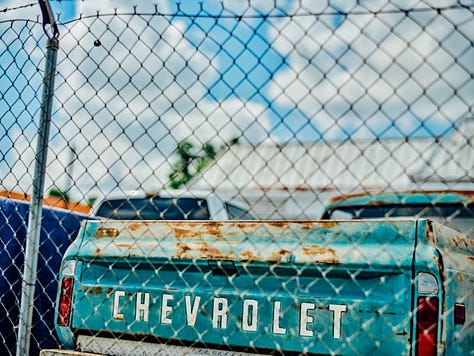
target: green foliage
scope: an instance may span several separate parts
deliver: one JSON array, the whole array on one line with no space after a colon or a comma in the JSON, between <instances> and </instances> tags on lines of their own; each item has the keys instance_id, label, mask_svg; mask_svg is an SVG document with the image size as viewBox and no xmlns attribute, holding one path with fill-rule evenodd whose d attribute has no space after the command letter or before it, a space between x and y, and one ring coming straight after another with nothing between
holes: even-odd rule
<instances>
[{"instance_id":1,"label":"green foliage","mask_svg":"<svg viewBox=\"0 0 474 356\"><path fill-rule=\"evenodd\" d=\"M205 142L198 151L191 142L185 140L180 142L176 148L175 153L178 157L177 162L172 167L172 171L169 175L170 180L168 184L170 188L175 189L179 188L188 183L191 179L202 171L215 159L219 152L230 146L238 143L238 139L234 137L229 143L222 146L218 149L210 142Z\"/></svg>"},{"instance_id":2,"label":"green foliage","mask_svg":"<svg viewBox=\"0 0 474 356\"><path fill-rule=\"evenodd\" d=\"M90 196L92 197L88 197L87 202L87 203L89 206L93 206L96 201L97 201L97 197L95 196Z\"/></svg>"},{"instance_id":3,"label":"green foliage","mask_svg":"<svg viewBox=\"0 0 474 356\"><path fill-rule=\"evenodd\" d=\"M47 196L60 198L65 201L69 201L70 199L69 194L56 187L54 187L50 189Z\"/></svg>"}]
</instances>

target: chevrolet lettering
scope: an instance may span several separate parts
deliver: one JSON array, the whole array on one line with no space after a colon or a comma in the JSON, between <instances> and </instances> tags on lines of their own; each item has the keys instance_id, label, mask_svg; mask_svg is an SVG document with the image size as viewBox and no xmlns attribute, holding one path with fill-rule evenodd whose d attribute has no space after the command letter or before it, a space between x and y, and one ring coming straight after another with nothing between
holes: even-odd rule
<instances>
[{"instance_id":1,"label":"chevrolet lettering","mask_svg":"<svg viewBox=\"0 0 474 356\"><path fill-rule=\"evenodd\" d=\"M140 292L126 302L127 294L124 290L114 291L112 314L113 319L129 322L135 320L155 324L172 324L172 314L181 313L184 318L186 326L195 327L198 310L202 307L200 296L184 295L184 301L177 302L173 294L166 294L156 297L146 292ZM238 326L243 332L254 332L264 324L274 334L288 334L287 328L282 326L284 318L281 301L274 301L271 305L272 314L268 315L259 315L259 301L254 299L243 299L239 311L235 314L229 315L229 299L221 297L214 297L209 305L212 313L206 313L212 319L212 328L226 329L229 321L237 319L241 322ZM309 302L303 302L296 307L299 317L298 332L300 336L313 337L314 333L311 325L316 322L317 318L315 314L316 304ZM326 308L332 312L332 322L333 338L339 339L341 335L342 314L348 310L346 305L331 304ZM128 302L135 306L132 315L125 316L122 312L122 306ZM150 309L158 309L152 314L157 317L150 321Z\"/></svg>"}]
</instances>

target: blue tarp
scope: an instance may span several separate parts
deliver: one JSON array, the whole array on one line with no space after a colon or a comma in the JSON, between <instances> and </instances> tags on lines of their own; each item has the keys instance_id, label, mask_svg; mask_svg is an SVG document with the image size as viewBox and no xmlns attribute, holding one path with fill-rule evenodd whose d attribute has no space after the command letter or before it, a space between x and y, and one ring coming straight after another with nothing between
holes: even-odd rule
<instances>
[{"instance_id":1,"label":"blue tarp","mask_svg":"<svg viewBox=\"0 0 474 356\"><path fill-rule=\"evenodd\" d=\"M62 256L69 245L77 235L81 222L88 216L66 210L44 207L43 212L36 285L30 355L37 355L40 349L47 348L55 348L60 347L54 331L54 306L56 298L58 282L57 280ZM0 198L0 355L16 355L16 341L21 299L22 276L24 265L24 252L26 241L27 224L30 204L23 202L4 198Z\"/></svg>"}]
</instances>

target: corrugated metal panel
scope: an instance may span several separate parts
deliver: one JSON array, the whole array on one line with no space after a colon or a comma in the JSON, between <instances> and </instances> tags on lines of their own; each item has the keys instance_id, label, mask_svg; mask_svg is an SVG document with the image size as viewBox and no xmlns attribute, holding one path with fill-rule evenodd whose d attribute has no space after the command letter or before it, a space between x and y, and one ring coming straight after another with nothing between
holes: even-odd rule
<instances>
[{"instance_id":1,"label":"corrugated metal panel","mask_svg":"<svg viewBox=\"0 0 474 356\"><path fill-rule=\"evenodd\" d=\"M422 169L423 158L434 147L434 139L429 139L394 140L376 141L348 141L329 144L325 142L317 142L313 144L291 144L282 146L263 144L255 147L235 145L197 178L190 186L194 189L211 189L231 191L253 189L267 190L271 189L296 190L303 188L315 190L322 190L330 188L337 190L346 190L361 186L382 187L393 185L408 185L410 181L408 173Z\"/></svg>"},{"instance_id":2,"label":"corrugated metal panel","mask_svg":"<svg viewBox=\"0 0 474 356\"><path fill-rule=\"evenodd\" d=\"M413 179L423 182L443 181L454 182L467 182L474 183L474 118L470 118L464 120L450 135L440 139L438 144L431 150L431 154L428 158L426 164L417 172L413 175Z\"/></svg>"},{"instance_id":3,"label":"corrugated metal panel","mask_svg":"<svg viewBox=\"0 0 474 356\"><path fill-rule=\"evenodd\" d=\"M258 217L266 219L318 219L327 198L332 195L371 189L397 190L418 187L422 184L427 187L433 182L465 182L471 186L474 181L474 119L466 119L449 135L442 138L421 138L374 140L356 140L333 142L317 142L309 144L292 143L285 145L270 144L266 143L255 146L234 145L201 174L192 181L189 187L193 189L214 190L232 197L244 200ZM437 183L433 187L441 188ZM440 175L434 176L435 171Z\"/></svg>"}]
</instances>

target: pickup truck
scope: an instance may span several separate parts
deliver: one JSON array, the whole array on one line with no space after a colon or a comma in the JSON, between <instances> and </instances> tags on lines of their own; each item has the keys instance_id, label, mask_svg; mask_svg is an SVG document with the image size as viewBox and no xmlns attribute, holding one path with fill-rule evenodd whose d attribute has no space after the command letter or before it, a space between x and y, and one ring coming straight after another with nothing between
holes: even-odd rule
<instances>
[{"instance_id":1,"label":"pickup truck","mask_svg":"<svg viewBox=\"0 0 474 356\"><path fill-rule=\"evenodd\" d=\"M474 191L444 190L412 190L410 191L378 192L363 192L331 197L322 215L322 219L370 219L412 217L420 217L432 219L474 238Z\"/></svg>"},{"instance_id":2,"label":"pickup truck","mask_svg":"<svg viewBox=\"0 0 474 356\"><path fill-rule=\"evenodd\" d=\"M76 355L75 351L107 355L148 355L165 354L188 355L300 354L339 355L381 354L388 355L472 355L474 348L474 240L431 220L410 218L389 220L316 221L87 221L65 254L62 264L55 314L56 330L64 349L61 354Z\"/></svg>"}]
</instances>

